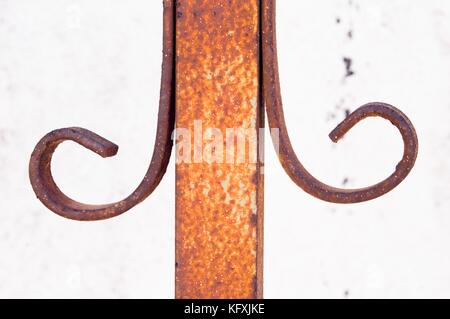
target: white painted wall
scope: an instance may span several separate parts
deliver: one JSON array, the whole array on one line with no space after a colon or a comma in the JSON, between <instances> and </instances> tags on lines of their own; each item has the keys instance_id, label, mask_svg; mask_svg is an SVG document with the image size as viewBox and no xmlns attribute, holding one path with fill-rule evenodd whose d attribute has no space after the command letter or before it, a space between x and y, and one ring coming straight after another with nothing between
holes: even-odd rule
<instances>
[{"instance_id":1,"label":"white painted wall","mask_svg":"<svg viewBox=\"0 0 450 319\"><path fill-rule=\"evenodd\" d=\"M420 140L420 153L415 169L403 184L384 197L368 203L346 206L324 203L309 196L291 182L280 166L269 143L266 156L265 293L266 298L289 298L450 297L450 127L450 2L445 0L278 0L278 31L282 85L288 126L296 150L307 168L323 181L338 186L347 178L347 187L365 186L388 176L402 155L402 140L396 129L386 121L374 119L364 121L336 146L327 139L328 132L343 118L347 109L352 110L369 101L385 101L400 107L415 124ZM28 181L28 158L38 139L51 129L75 125L88 128L116 142L121 148L117 158L105 160L70 143L62 145L54 160L55 179L69 195L82 201L100 203L121 199L133 190L144 174L151 155L155 130L161 58L161 1L75 0L0 0L0 297L117 297L172 298L174 281L174 163L156 192L146 201L128 213L112 220L92 223L78 223L65 220L49 212L36 200ZM346 78L343 57L352 58L355 75Z\"/></svg>"}]
</instances>

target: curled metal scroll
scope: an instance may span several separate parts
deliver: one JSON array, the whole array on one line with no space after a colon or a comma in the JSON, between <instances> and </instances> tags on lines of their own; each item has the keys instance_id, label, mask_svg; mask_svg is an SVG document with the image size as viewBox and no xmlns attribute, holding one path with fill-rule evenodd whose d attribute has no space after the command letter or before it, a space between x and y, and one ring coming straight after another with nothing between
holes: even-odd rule
<instances>
[{"instance_id":1,"label":"curled metal scroll","mask_svg":"<svg viewBox=\"0 0 450 319\"><path fill-rule=\"evenodd\" d=\"M33 151L29 166L29 173L32 186L39 200L52 211L66 218L85 221L90 220L101 220L111 218L124 213L148 197L159 184L166 170L170 158L172 143L171 135L173 131L175 114L174 105L174 11L174 0L164 0L163 34L163 58L158 120L156 139L152 158L147 172L142 181L135 191L125 199L118 202L104 205L91 205L80 203L66 196L58 187L54 181L51 171L51 162L53 154L59 144L68 140L73 141L98 154L103 157L110 157L116 155L118 146L94 133L82 128L67 128L56 130L44 136Z\"/></svg>"},{"instance_id":2,"label":"curled metal scroll","mask_svg":"<svg viewBox=\"0 0 450 319\"><path fill-rule=\"evenodd\" d=\"M331 132L329 136L334 143L341 138L355 125L360 121L371 116L378 116L388 120L397 127L402 136L404 144L404 152L402 160L398 164L394 172L386 179L372 186L359 189L341 189L324 184L311 175L304 167L298 159L294 151L289 138L283 112L278 66L276 36L276 0L262 0L262 43L263 87L267 113L270 128L279 128L278 155L282 166L293 181L306 192L322 200L337 203L354 203L366 201L379 197L390 191L402 182L413 168L418 152L418 140L414 127L408 117L395 107L382 103L370 103L359 108L351 114Z\"/></svg>"}]
</instances>

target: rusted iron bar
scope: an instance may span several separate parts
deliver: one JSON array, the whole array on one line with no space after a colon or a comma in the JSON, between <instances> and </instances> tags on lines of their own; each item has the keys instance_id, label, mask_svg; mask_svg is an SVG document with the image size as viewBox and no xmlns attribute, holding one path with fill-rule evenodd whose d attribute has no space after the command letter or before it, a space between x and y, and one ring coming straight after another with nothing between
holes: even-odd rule
<instances>
[{"instance_id":1,"label":"rusted iron bar","mask_svg":"<svg viewBox=\"0 0 450 319\"><path fill-rule=\"evenodd\" d=\"M262 298L262 292L263 196L263 182L259 162L247 158L240 163L237 162L237 154L231 154L233 160L225 163L225 158L211 164L204 158L197 163L186 163L180 160L176 168L176 298ZM259 93L259 0L235 1L221 0L213 1L177 0L176 49L176 128L188 128L188 132L195 132L194 121L201 121L203 128L216 128L224 137L227 130L237 128L251 131L258 137L258 128L263 124ZM258 143L249 143L246 153L258 154ZM230 148L225 140L220 142L225 153L238 150L238 146ZM205 139L193 147L205 150L210 141ZM195 157L195 148L191 157Z\"/></svg>"}]
</instances>

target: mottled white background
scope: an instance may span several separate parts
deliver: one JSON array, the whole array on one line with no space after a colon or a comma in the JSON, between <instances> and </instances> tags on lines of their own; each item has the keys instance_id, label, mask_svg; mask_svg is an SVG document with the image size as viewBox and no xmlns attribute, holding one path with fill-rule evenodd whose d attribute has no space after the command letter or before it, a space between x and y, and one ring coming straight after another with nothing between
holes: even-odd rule
<instances>
[{"instance_id":1,"label":"mottled white background","mask_svg":"<svg viewBox=\"0 0 450 319\"><path fill-rule=\"evenodd\" d=\"M265 298L291 298L450 297L450 0L278 0L278 17L280 65L287 123L296 150L307 168L320 179L336 186L359 187L376 182L391 173L402 154L402 140L395 128L381 119L365 120L336 146L328 140L327 133L350 111L369 101L385 101L400 107L415 124L420 140L420 154L414 171L396 190L373 202L348 206L325 203L310 197L292 183L280 166L268 140L266 156L265 265ZM161 58L161 0L0 0L0 297L174 298L174 165L173 160L162 183L149 199L128 213L108 221L89 223L72 222L52 214L36 200L28 181L27 169L29 156L36 142L49 130L69 126L86 127L120 144L118 157L105 160L71 143L63 144L55 155L54 170L57 181L65 192L82 201L100 203L121 199L132 191L145 173L151 154L155 134ZM347 77L343 58L351 58L354 75Z\"/></svg>"}]
</instances>

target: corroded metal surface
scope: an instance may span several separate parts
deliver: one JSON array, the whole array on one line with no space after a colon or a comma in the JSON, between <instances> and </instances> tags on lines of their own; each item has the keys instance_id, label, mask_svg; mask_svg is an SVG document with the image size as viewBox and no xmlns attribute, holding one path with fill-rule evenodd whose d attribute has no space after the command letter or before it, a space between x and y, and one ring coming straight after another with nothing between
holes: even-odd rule
<instances>
[{"instance_id":1,"label":"corroded metal surface","mask_svg":"<svg viewBox=\"0 0 450 319\"><path fill-rule=\"evenodd\" d=\"M262 297L262 178L258 164L247 160L242 163L207 163L204 158L197 163L177 162L176 174L176 298L251 298ZM194 132L194 121L201 121L203 129L216 127L224 136L227 128L250 128L256 132L262 121L259 112L259 0L238 1L220 0L212 1L178 0L176 10L176 53L176 127ZM207 140L196 143L192 140L193 148L207 148ZM257 152L257 146L253 145L246 151ZM181 158L177 148L177 158Z\"/></svg>"},{"instance_id":2,"label":"corroded metal surface","mask_svg":"<svg viewBox=\"0 0 450 319\"><path fill-rule=\"evenodd\" d=\"M62 193L54 181L51 171L51 162L53 154L59 144L65 141L71 140L98 154L103 157L110 157L116 155L118 146L94 133L82 128L68 128L56 130L43 137L33 151L29 166L29 174L31 183L38 198L44 205L54 212L66 218L83 221L88 220L98 220L110 218L124 213L148 197L158 185L166 170L171 155L172 143L171 135L174 127L174 105L173 101L174 60L174 0L164 0L163 57L160 100L157 132L153 156L147 172L143 180L136 190L127 198L116 203L101 205L90 205L77 202Z\"/></svg>"},{"instance_id":3,"label":"corroded metal surface","mask_svg":"<svg viewBox=\"0 0 450 319\"><path fill-rule=\"evenodd\" d=\"M390 105L382 103L372 103L362 106L350 115L329 134L331 141L336 142L346 134L352 127L365 118L372 116L378 116L388 120L400 130L404 143L404 152L402 160L398 164L394 172L385 180L375 185L359 189L341 189L326 185L315 178L306 170L298 159L292 147L288 134L284 118L278 70L276 38L276 25L275 0L262 0L262 43L263 65L263 84L269 127L279 129L279 135L276 140L279 159L284 169L294 182L306 192L320 199L335 203L354 203L366 201L379 197L390 191L402 182L413 168L418 152L418 139L413 125L406 115L396 108Z\"/></svg>"},{"instance_id":4,"label":"corroded metal surface","mask_svg":"<svg viewBox=\"0 0 450 319\"><path fill-rule=\"evenodd\" d=\"M302 166L293 149L287 132L282 105L278 69L275 24L275 0L178 0L175 7L174 0L164 0L164 36L161 90L156 141L152 159L147 173L138 188L126 199L116 203L104 205L88 205L76 202L62 193L54 182L50 168L52 155L60 143L71 140L104 157L115 156L119 146L81 127L56 130L46 135L37 145L31 157L29 168L31 183L38 198L51 210L64 217L79 220L96 220L114 217L128 210L143 200L157 187L167 168L172 146L171 136L176 115L177 132L184 129L193 135L181 136L177 134L176 203L176 298L262 298L263 264L263 182L258 129L264 125L261 94L266 102L269 125L280 132L274 140L282 166L294 182L308 193L320 199L336 203L352 203L370 200L383 195L398 185L409 173L414 165L418 150L417 135L411 122L401 111L390 105L382 103L371 103L363 106L352 113L329 134L335 143L360 121L369 116L378 116L388 120L399 129L404 141L404 155L392 175L378 184L360 189L342 189L331 187L317 180ZM232 149L229 149L228 129L244 129L244 150L239 149L238 136L232 135ZM178 143L187 139L194 148L178 148ZM200 140L196 139L196 122L200 127ZM176 45L176 71L173 63ZM219 135L226 139L212 142Z\"/></svg>"}]
</instances>

